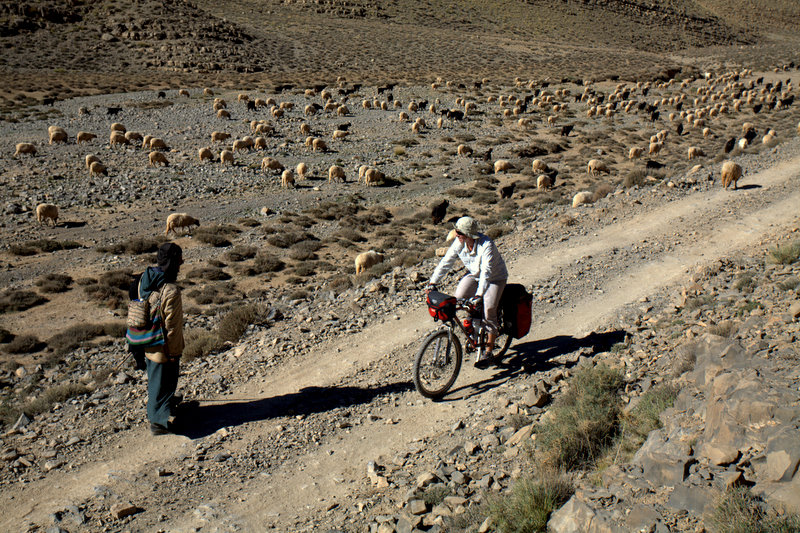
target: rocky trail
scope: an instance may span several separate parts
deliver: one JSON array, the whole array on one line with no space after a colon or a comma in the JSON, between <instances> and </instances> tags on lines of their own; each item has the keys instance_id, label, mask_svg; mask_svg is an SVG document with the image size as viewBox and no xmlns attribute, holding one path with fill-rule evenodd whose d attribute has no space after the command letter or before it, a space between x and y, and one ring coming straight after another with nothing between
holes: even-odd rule
<instances>
[{"instance_id":1,"label":"rocky trail","mask_svg":"<svg viewBox=\"0 0 800 533\"><path fill-rule=\"evenodd\" d=\"M8 531L53 527L86 531L308 531L332 528L363 530L396 521L385 518L416 501L406 484L424 486L417 477L441 467L443 458L470 440L471 433L489 425L500 427L508 413L539 413L536 407L526 411L520 398L531 390L530 380L545 378L557 383L581 357L606 351L624 338L630 309L648 309L676 298L677 286L702 267L726 257L753 253L766 243L798 227L800 157L789 157L772 167L747 176L739 190L705 189L676 198L667 196L660 187L637 189L596 203L639 204L643 207L556 240L542 240L536 219L507 236L501 245L514 280L533 288L535 321L528 338L514 344L504 364L481 372L466 363L452 393L438 404L422 399L411 385L411 362L421 337L434 327L423 306L416 287L384 305L389 310L357 332L311 343L300 356L261 366L217 395L202 397L182 435L152 438L142 424L118 432L111 420L84 420L76 404L72 423L92 425L93 456L49 472L47 476L4 487L0 500L3 510L0 529ZM513 456L468 452L454 469L471 477L470 488L500 491L514 478ZM217 368L187 367L181 380L185 387L209 371L220 375L243 360L264 361L274 331L266 330L233 349ZM4 436L5 444L24 439L48 439L20 431ZM108 416L124 416L124 396ZM512 471L486 479L485 472ZM143 410L139 402L129 403L128 410Z\"/></svg>"}]
</instances>

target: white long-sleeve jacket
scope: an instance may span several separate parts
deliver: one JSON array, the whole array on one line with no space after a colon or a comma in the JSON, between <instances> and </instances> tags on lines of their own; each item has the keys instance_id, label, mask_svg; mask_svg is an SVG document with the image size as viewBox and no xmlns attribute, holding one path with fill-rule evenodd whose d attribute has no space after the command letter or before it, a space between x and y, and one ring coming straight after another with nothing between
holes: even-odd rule
<instances>
[{"instance_id":1,"label":"white long-sleeve jacket","mask_svg":"<svg viewBox=\"0 0 800 533\"><path fill-rule=\"evenodd\" d=\"M436 268L430 280L430 284L437 284L452 267L457 259L461 259L464 265L472 275L478 277L478 287L475 295L483 297L489 283L493 283L507 280L508 276L506 265L495 244L489 237L480 233L471 252L465 244L460 242L458 238L454 241Z\"/></svg>"}]
</instances>

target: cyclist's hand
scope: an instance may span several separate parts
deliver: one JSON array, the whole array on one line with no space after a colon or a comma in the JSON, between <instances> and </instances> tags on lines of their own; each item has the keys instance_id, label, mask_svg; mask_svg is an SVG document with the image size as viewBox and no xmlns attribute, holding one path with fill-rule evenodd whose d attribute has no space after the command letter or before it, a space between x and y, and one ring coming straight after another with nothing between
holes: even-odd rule
<instances>
[{"instance_id":1,"label":"cyclist's hand","mask_svg":"<svg viewBox=\"0 0 800 533\"><path fill-rule=\"evenodd\" d=\"M434 284L428 284L425 288L425 293L427 294L432 291L436 291L437 289L436 285Z\"/></svg>"},{"instance_id":2,"label":"cyclist's hand","mask_svg":"<svg viewBox=\"0 0 800 533\"><path fill-rule=\"evenodd\" d=\"M474 296L468 300L469 305L474 308L478 308L482 306L482 301L483 301L482 297L478 296Z\"/></svg>"}]
</instances>

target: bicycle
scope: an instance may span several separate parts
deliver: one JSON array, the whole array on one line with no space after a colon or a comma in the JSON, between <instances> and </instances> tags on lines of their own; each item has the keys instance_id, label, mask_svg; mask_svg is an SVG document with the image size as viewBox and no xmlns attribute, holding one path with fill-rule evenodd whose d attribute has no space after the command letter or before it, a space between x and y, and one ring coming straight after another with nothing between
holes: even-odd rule
<instances>
[{"instance_id":1,"label":"bicycle","mask_svg":"<svg viewBox=\"0 0 800 533\"><path fill-rule=\"evenodd\" d=\"M437 399L445 395L455 382L460 371L463 354L462 344L457 334L459 331L466 339L467 351L477 350L479 360L485 348L488 334L483 322L483 303L476 305L469 299L459 299L434 290L428 292L427 299L429 310L435 321L442 320L443 326L429 334L424 340L415 357L413 368L413 381L418 392L428 398ZM497 361L505 355L512 341L508 325L504 322L502 306L498 306L497 321L500 326L495 344L496 351L491 361ZM462 318L457 314L464 311L469 315Z\"/></svg>"}]
</instances>

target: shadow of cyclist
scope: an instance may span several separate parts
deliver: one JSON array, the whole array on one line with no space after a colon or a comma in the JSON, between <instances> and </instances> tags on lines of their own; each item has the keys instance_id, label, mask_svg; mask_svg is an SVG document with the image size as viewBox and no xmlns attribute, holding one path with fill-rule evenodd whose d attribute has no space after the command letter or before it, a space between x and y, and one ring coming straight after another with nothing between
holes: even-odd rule
<instances>
[{"instance_id":1,"label":"shadow of cyclist","mask_svg":"<svg viewBox=\"0 0 800 533\"><path fill-rule=\"evenodd\" d=\"M414 388L413 384L409 381L392 383L371 388L349 387L306 387L295 393L257 399L223 400L213 402L204 400L202 405L190 405L181 409L176 419L175 432L192 439L200 438L211 434L224 427L237 426L250 422L285 416L309 415L370 402L376 397L388 394L405 392ZM345 415L343 424L347 420Z\"/></svg>"},{"instance_id":2,"label":"shadow of cyclist","mask_svg":"<svg viewBox=\"0 0 800 533\"><path fill-rule=\"evenodd\" d=\"M480 394L522 374L533 374L546 371L558 367L567 369L575 365L581 355L589 356L609 350L613 345L625 341L626 333L623 329L600 333L593 332L581 338L564 335L517 344L513 344L508 353L501 362L481 373L483 379L462 386L452 390L444 401L448 401L467 398ZM575 355L564 362L553 360L557 358L571 354ZM465 358L464 365L472 365L471 360Z\"/></svg>"}]
</instances>

